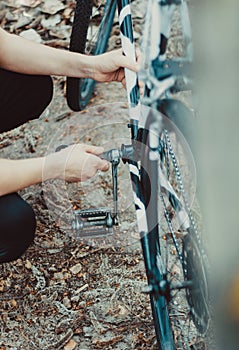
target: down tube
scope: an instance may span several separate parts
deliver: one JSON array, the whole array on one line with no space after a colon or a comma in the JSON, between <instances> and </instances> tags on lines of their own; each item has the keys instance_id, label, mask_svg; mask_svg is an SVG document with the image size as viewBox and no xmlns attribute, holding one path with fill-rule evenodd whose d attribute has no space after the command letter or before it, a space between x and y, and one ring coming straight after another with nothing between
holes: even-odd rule
<instances>
[{"instance_id":1,"label":"down tube","mask_svg":"<svg viewBox=\"0 0 239 350\"><path fill-rule=\"evenodd\" d=\"M126 85L128 101L130 120L131 135L132 139L133 146L135 146L137 137L139 120L140 120L140 94L137 74L125 68ZM132 58L136 60L132 21L130 4L128 0L117 0L118 7L119 21L121 36L122 49L125 56ZM128 160L130 174L132 186L133 191L134 201L139 232L147 232L146 209L140 191L140 177L138 165L136 160Z\"/></svg>"},{"instance_id":2,"label":"down tube","mask_svg":"<svg viewBox=\"0 0 239 350\"><path fill-rule=\"evenodd\" d=\"M124 55L132 59L136 60L136 56L135 49L133 31L132 20L130 4L129 0L118 0L117 3L118 5L119 21L121 37L121 42ZM140 93L137 74L133 72L128 69L125 69L126 85L130 116L131 120L131 124L135 125L135 131L133 135L132 135L135 140L137 132L136 127L138 125L140 113Z\"/></svg>"}]
</instances>

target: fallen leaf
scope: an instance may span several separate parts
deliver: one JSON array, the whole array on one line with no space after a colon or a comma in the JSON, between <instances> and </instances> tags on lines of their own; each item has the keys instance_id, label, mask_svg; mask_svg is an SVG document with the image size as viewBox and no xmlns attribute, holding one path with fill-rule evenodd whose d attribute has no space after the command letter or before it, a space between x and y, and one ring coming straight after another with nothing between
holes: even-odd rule
<instances>
[{"instance_id":1,"label":"fallen leaf","mask_svg":"<svg viewBox=\"0 0 239 350\"><path fill-rule=\"evenodd\" d=\"M7 6L17 8L19 8L23 6L29 7L33 8L40 4L42 2L39 0L8 0L7 2Z\"/></svg>"},{"instance_id":2,"label":"fallen leaf","mask_svg":"<svg viewBox=\"0 0 239 350\"><path fill-rule=\"evenodd\" d=\"M77 274L81 271L82 267L80 263L77 264L70 268L70 270L72 273L72 274L76 275Z\"/></svg>"},{"instance_id":3,"label":"fallen leaf","mask_svg":"<svg viewBox=\"0 0 239 350\"><path fill-rule=\"evenodd\" d=\"M74 350L78 344L76 343L78 342L76 342L72 339L64 346L64 350Z\"/></svg>"},{"instance_id":4,"label":"fallen leaf","mask_svg":"<svg viewBox=\"0 0 239 350\"><path fill-rule=\"evenodd\" d=\"M46 19L45 16L43 19L42 17L41 24L42 26L48 28L54 27L57 24L61 22L61 16L58 14L55 15L50 17Z\"/></svg>"},{"instance_id":5,"label":"fallen leaf","mask_svg":"<svg viewBox=\"0 0 239 350\"><path fill-rule=\"evenodd\" d=\"M10 302L11 306L14 308L16 308L18 305L15 299L11 299Z\"/></svg>"},{"instance_id":6,"label":"fallen leaf","mask_svg":"<svg viewBox=\"0 0 239 350\"><path fill-rule=\"evenodd\" d=\"M66 8L63 13L62 16L67 19L70 19L72 17L73 9L71 8Z\"/></svg>"},{"instance_id":7,"label":"fallen leaf","mask_svg":"<svg viewBox=\"0 0 239 350\"><path fill-rule=\"evenodd\" d=\"M57 0L45 0L42 7L42 12L53 15L62 10L65 9L65 6L61 1Z\"/></svg>"},{"instance_id":8,"label":"fallen leaf","mask_svg":"<svg viewBox=\"0 0 239 350\"><path fill-rule=\"evenodd\" d=\"M127 309L122 305L120 305L118 306L119 310L119 315L124 316L128 314L129 313Z\"/></svg>"},{"instance_id":9,"label":"fallen leaf","mask_svg":"<svg viewBox=\"0 0 239 350\"><path fill-rule=\"evenodd\" d=\"M31 269L32 267L32 266L31 262L27 259L25 265L25 266L27 269Z\"/></svg>"},{"instance_id":10,"label":"fallen leaf","mask_svg":"<svg viewBox=\"0 0 239 350\"><path fill-rule=\"evenodd\" d=\"M123 339L123 335L118 335L120 336L114 336L110 338L105 338L99 339L97 338L93 339L92 343L95 345L99 346L104 347L115 344Z\"/></svg>"},{"instance_id":11,"label":"fallen leaf","mask_svg":"<svg viewBox=\"0 0 239 350\"><path fill-rule=\"evenodd\" d=\"M41 37L34 29L30 29L28 30L22 31L20 34L20 36L26 39L39 43L41 43L42 39L41 41Z\"/></svg>"},{"instance_id":12,"label":"fallen leaf","mask_svg":"<svg viewBox=\"0 0 239 350\"><path fill-rule=\"evenodd\" d=\"M14 26L14 29L18 29L24 27L32 22L32 18L28 17L23 16L25 15L20 15L17 22Z\"/></svg>"},{"instance_id":13,"label":"fallen leaf","mask_svg":"<svg viewBox=\"0 0 239 350\"><path fill-rule=\"evenodd\" d=\"M69 38L70 37L71 27L69 26L65 26L61 25L60 27L55 27L51 29L49 33L50 33L50 35L58 38L61 39Z\"/></svg>"}]
</instances>

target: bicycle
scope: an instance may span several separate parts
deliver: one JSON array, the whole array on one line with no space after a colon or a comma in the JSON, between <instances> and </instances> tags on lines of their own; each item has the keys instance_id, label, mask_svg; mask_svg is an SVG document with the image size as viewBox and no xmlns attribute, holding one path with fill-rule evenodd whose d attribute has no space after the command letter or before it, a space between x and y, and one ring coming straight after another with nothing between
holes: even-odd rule
<instances>
[{"instance_id":1,"label":"bicycle","mask_svg":"<svg viewBox=\"0 0 239 350\"><path fill-rule=\"evenodd\" d=\"M193 125L193 113L186 105L174 97L175 93L190 89L192 80L190 69L193 57L190 25L188 8L185 0L148 0L142 49L146 59L141 77L145 85L145 93L142 102L146 106L142 112L137 75L126 70L126 76L130 121L128 126L131 131L132 145L122 145L121 150L115 149L105 152L101 157L111 162L112 166L114 210L102 208L83 210L76 210L73 227L79 237L90 235L107 234L118 222L117 193L117 167L121 159L129 165L142 250L148 283L143 292L149 293L158 348L162 350L185 349L197 349L198 343L205 347L205 335L209 329L210 319L207 267L207 259L199 229L191 209L184 185L184 181L180 168L180 158L176 153L174 146L178 144L178 128L190 143ZM94 35L92 41L86 38L92 12L93 1L77 0L75 16L73 25L70 50L81 52L100 54L106 50L116 10L116 0L107 0L99 3L99 9L104 8L99 28L99 37ZM93 92L95 83L93 80L68 78L67 87L67 97L70 108L74 110L81 110L87 105ZM178 59L167 59L166 52L174 9L179 8L182 20L182 30L185 41L185 57ZM129 0L118 0L119 24L121 32L122 48L125 54L135 57L132 23ZM185 299L187 300L188 314L184 315L184 309L175 314L175 302L179 304ZM139 112L146 115L142 119ZM195 341L197 331L200 335ZM185 291L186 298L182 296ZM159 23L163 23L161 28Z\"/></svg>"}]
</instances>

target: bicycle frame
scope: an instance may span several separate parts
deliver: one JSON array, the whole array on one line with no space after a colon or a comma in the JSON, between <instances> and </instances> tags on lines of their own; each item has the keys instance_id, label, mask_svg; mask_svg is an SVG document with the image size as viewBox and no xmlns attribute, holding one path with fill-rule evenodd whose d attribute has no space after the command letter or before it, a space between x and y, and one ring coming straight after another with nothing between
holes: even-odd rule
<instances>
[{"instance_id":1,"label":"bicycle frame","mask_svg":"<svg viewBox=\"0 0 239 350\"><path fill-rule=\"evenodd\" d=\"M181 15L185 20L181 22L186 44L185 50L186 54L183 60L188 63L192 61L192 45L189 15L187 5L184 0L149 0L145 23L146 31L144 34L144 40L142 44L146 59L144 63L148 68L148 72L142 74L147 88L154 93L142 101L152 107L157 108L158 100L172 88L177 82L178 77L185 80L185 86L181 87L182 91L186 87L188 71L181 61L176 61L177 71L171 65L165 75L166 48L171 28L172 17L176 4L181 4ZM140 182L140 171L137 164L137 153L135 150L135 161L128 160L134 196L134 202L136 210L139 231L142 242L143 249L147 251L145 247L149 244L147 236L152 237L152 231L156 238L158 237L158 212L155 204L157 200L154 196L156 187L156 183L152 183L153 192L149 193L150 189L143 189ZM149 112L148 118L142 118L138 80L137 74L126 69L126 83L129 108L131 134L132 138L132 148L137 148L136 141L142 145L144 137L138 130L143 130L143 134L149 132L155 144L148 144L149 152L153 152L160 147L155 140L158 138L153 135L159 135L162 130L162 122L160 116ZM130 8L130 2L127 0L117 0L121 33L122 48L125 55L135 59L135 51L132 28L133 29ZM149 171L149 175L151 183L158 178L158 160L153 155L148 157L152 160L146 166ZM153 78L156 75L149 70L153 69L156 70L160 64L162 68L161 73L157 80ZM151 270L157 271L156 262L149 262L147 269L151 277ZM169 293L169 289L159 292L162 293ZM160 280L157 276L155 280Z\"/></svg>"},{"instance_id":2,"label":"bicycle frame","mask_svg":"<svg viewBox=\"0 0 239 350\"><path fill-rule=\"evenodd\" d=\"M136 73L126 72L126 83L129 103L130 125L132 132L132 146L137 148L135 141L141 143L141 167L147 169L151 188L143 187L142 170L137 167L137 151L136 153L136 162L128 161L130 171L138 224L148 283L145 292L156 298L161 305L161 309L167 310L165 300L169 301L172 290L189 289L193 288L193 280L187 280L172 284L168 278L168 274L161 259L159 234L158 197L158 177L161 183L159 187L164 188L159 156L155 151L160 149L159 136L162 131L162 117L151 109L147 118L142 118L140 111L139 90ZM142 77L146 87L147 96L142 102L157 111L160 100L171 92L189 90L191 86L190 66L193 58L192 41L188 9L185 0L149 0L146 21L146 30L144 34L143 49L146 59L144 63L147 68L143 72ZM172 18L176 4L180 4L183 34L185 43L185 55L182 59L166 60L166 50L171 28ZM122 43L123 50L126 56L133 57L134 52L132 26L130 17L129 1L119 1L118 2ZM169 325L168 311L157 315L156 320L165 331L161 330L162 339L158 339L163 349L173 349L172 332ZM172 237L179 258L184 269L183 273L187 275L184 262L174 233ZM189 211L186 215L186 223L182 222L189 234L190 226L190 221L194 224ZM168 117L172 113L172 101L168 100L165 109ZM165 188L176 200L176 193L169 188ZM177 102L178 112L183 111L182 105ZM142 153L146 152L147 156L142 158ZM128 30L126 20L128 16ZM145 134L148 134L148 140L145 144L147 138ZM176 206L180 207L180 202Z\"/></svg>"},{"instance_id":3,"label":"bicycle frame","mask_svg":"<svg viewBox=\"0 0 239 350\"><path fill-rule=\"evenodd\" d=\"M149 250L154 251L155 247L150 242L152 236L153 242L158 241L158 211L156 206L157 200L155 196L158 192L156 188L156 181L159 177L157 168L159 160L154 154L155 150L159 149L158 138L162 130L162 120L159 112L154 113L151 107L158 108L154 101L158 102L158 97L167 92L168 89L174 85L176 80L173 69L170 76L160 80L155 79L156 83L152 80L156 73L152 71L158 62L164 64L166 58L165 54L168 37L170 32L172 15L175 7L175 3L181 3L181 0L168 0L166 1L150 0L148 6L151 11L147 11L146 24L146 29L149 20L152 25L153 30L146 32L146 38L143 44L146 50L146 43L148 39L154 45L150 45L150 53L146 52L147 62L149 70L145 76L146 88L154 93L147 96L147 101L150 108L147 110L141 106L138 79L138 75L134 72L127 69L125 71L130 122L128 126L131 130L131 135L132 145L122 145L121 151L113 150L104 153L101 157L106 159L112 163L112 173L114 193L114 210L113 215L108 208L92 210L80 210L75 212L78 217L73 225L75 229L80 231L83 227L83 223L81 223L81 218L96 218L85 225L90 229L93 225L110 228L118 223L117 214L117 166L121 158L128 163L132 185L134 202L139 232L143 249L146 252ZM130 4L130 0L117 0L122 47L124 54L132 59L136 60ZM155 261L151 261L146 257L147 270L147 274L155 280L152 284L155 292L163 295L168 298L169 289L159 287L155 282L161 280L164 272L160 272ZM148 158L153 160L145 164L145 168L149 170L149 176L153 190L143 186L142 171L138 162L147 148L149 153ZM157 17L162 12L164 20L161 24L157 21ZM147 134L155 141L147 143ZM188 15L187 8L183 7L182 11ZM160 34L153 40L155 32ZM187 24L185 33L189 33ZM185 73L179 69L177 73ZM164 72L164 66L161 71ZM145 253L145 257L149 255Z\"/></svg>"},{"instance_id":4,"label":"bicycle frame","mask_svg":"<svg viewBox=\"0 0 239 350\"><path fill-rule=\"evenodd\" d=\"M157 335L158 340L163 350L174 350L174 341L167 306L172 290L188 289L192 288L192 281L187 279L173 285L168 276L168 271L162 260L161 254L159 225L161 224L158 215L158 195L164 190L173 202L176 215L180 214L181 203L176 193L161 170L160 137L164 128L163 111L172 120L176 104L177 113L185 111L179 101L166 98L170 93L189 89L191 80L189 69L192 61L192 52L191 33L187 5L184 0L149 0L146 18L146 27L142 47L146 57L141 77L145 84L145 96L141 106L138 78L138 74L126 69L125 72L130 121L128 125L131 131L131 145L122 145L121 150L112 150L105 152L100 156L112 163L112 170L114 201L113 217L109 210L79 211L75 214L83 217L96 218L87 225L105 226L109 228L117 224L117 167L120 159L128 163L130 174L139 233L145 265L148 284L144 291L150 295L151 305L156 299L156 305L152 307L156 333L160 333L162 339ZM174 9L180 3L181 15L184 19L181 23L185 41L185 57L179 59L167 60L166 51ZM117 0L123 54L136 60L130 4L130 0ZM173 242L183 269L184 277L188 275L185 266L173 228L169 227ZM189 233L191 216L186 202L186 213L188 217L185 230ZM80 231L80 221L76 220L75 228ZM177 163L173 164L177 169Z\"/></svg>"}]
</instances>

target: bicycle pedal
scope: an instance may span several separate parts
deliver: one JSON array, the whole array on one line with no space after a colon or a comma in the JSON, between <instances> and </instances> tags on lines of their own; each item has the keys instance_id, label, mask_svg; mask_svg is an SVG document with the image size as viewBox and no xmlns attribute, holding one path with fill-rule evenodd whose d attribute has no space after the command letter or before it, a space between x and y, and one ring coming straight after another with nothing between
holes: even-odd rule
<instances>
[{"instance_id":1,"label":"bicycle pedal","mask_svg":"<svg viewBox=\"0 0 239 350\"><path fill-rule=\"evenodd\" d=\"M87 209L75 210L75 215L80 216L82 218L90 218L105 217L109 212L111 215L111 209L109 208L89 208L91 209Z\"/></svg>"},{"instance_id":2,"label":"bicycle pedal","mask_svg":"<svg viewBox=\"0 0 239 350\"><path fill-rule=\"evenodd\" d=\"M110 208L90 208L92 209L75 210L75 219L72 223L72 227L76 232L77 238L92 237L101 237L107 235L107 236L113 234L113 226L118 224L118 223L112 212Z\"/></svg>"}]
</instances>

